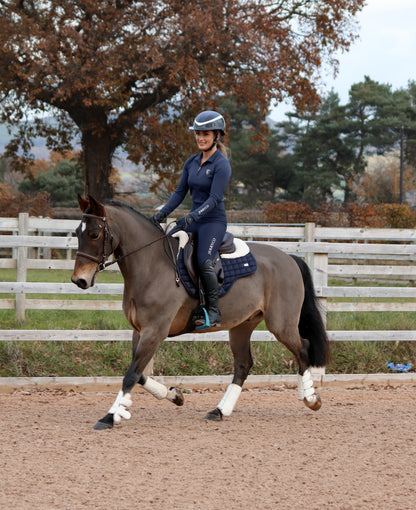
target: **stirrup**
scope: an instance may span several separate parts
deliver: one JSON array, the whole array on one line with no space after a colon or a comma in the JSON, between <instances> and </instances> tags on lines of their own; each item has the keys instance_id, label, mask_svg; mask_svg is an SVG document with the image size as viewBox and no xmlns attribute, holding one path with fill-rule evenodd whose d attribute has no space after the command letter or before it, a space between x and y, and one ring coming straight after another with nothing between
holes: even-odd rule
<instances>
[{"instance_id":1,"label":"stirrup","mask_svg":"<svg viewBox=\"0 0 416 510\"><path fill-rule=\"evenodd\" d=\"M195 325L197 330L207 329L211 327L216 327L220 326L221 320L219 312L218 314L218 318L215 320L210 320L208 311L207 311L205 307L201 307L201 312L203 312L203 317L201 317L202 313L194 320Z\"/></svg>"},{"instance_id":2,"label":"stirrup","mask_svg":"<svg viewBox=\"0 0 416 510\"><path fill-rule=\"evenodd\" d=\"M204 318L200 317L196 318L195 322L196 328L194 329L198 330L210 328L210 322L208 313L205 307L200 307L203 312Z\"/></svg>"}]
</instances>

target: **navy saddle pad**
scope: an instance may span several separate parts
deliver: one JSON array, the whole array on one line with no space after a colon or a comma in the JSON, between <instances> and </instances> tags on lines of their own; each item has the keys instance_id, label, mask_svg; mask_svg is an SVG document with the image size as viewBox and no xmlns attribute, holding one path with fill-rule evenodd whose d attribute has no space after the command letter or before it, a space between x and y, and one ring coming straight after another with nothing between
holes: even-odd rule
<instances>
[{"instance_id":1,"label":"navy saddle pad","mask_svg":"<svg viewBox=\"0 0 416 510\"><path fill-rule=\"evenodd\" d=\"M257 263L247 244L243 241L239 239L234 239L236 250L232 253L226 253L220 255L222 266L222 272L220 282L219 297L224 296L230 289L236 280L243 277L248 276L255 272L257 268ZM189 274L184 261L184 250L181 246L177 260L177 267L180 279L185 288L190 296L196 299L200 297L198 288Z\"/></svg>"}]
</instances>

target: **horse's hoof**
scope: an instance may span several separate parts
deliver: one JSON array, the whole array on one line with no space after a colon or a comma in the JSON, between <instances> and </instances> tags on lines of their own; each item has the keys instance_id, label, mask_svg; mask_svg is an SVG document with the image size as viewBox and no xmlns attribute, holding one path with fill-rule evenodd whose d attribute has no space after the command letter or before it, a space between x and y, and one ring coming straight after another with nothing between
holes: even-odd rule
<instances>
[{"instance_id":1,"label":"horse's hoof","mask_svg":"<svg viewBox=\"0 0 416 510\"><path fill-rule=\"evenodd\" d=\"M184 398L183 394L181 390L175 387L171 387L168 389L168 393L167 398L176 405L180 406L184 405Z\"/></svg>"},{"instance_id":2,"label":"horse's hoof","mask_svg":"<svg viewBox=\"0 0 416 510\"><path fill-rule=\"evenodd\" d=\"M107 414L107 415L96 423L92 428L95 430L104 430L113 428L114 423L114 419L113 414Z\"/></svg>"},{"instance_id":3,"label":"horse's hoof","mask_svg":"<svg viewBox=\"0 0 416 510\"><path fill-rule=\"evenodd\" d=\"M217 408L209 412L205 415L204 419L212 421L222 421L223 419L223 415L220 409Z\"/></svg>"},{"instance_id":4,"label":"horse's hoof","mask_svg":"<svg viewBox=\"0 0 416 510\"><path fill-rule=\"evenodd\" d=\"M316 398L312 399L314 400L308 401L306 397L304 399L305 405L309 408L314 411L318 411L321 408L322 404L321 398L316 394L315 394L312 396Z\"/></svg>"}]
</instances>

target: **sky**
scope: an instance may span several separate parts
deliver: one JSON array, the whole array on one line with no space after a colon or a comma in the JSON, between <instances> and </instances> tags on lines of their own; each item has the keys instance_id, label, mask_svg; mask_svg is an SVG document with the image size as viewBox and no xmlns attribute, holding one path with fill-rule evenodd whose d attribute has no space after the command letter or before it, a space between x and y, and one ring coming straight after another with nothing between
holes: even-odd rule
<instances>
[{"instance_id":1,"label":"sky","mask_svg":"<svg viewBox=\"0 0 416 510\"><path fill-rule=\"evenodd\" d=\"M357 17L359 24L359 39L356 39L347 53L338 54L339 66L339 72L334 80L329 73L321 75L325 85L323 90L324 94L332 89L340 96L341 104L348 103L348 92L352 84L363 81L365 75L380 83L391 85L393 90L407 87L409 80L416 80L416 0L367 0L366 4ZM292 109L290 104L283 104L271 110L271 119L278 121L284 119L284 114Z\"/></svg>"}]
</instances>

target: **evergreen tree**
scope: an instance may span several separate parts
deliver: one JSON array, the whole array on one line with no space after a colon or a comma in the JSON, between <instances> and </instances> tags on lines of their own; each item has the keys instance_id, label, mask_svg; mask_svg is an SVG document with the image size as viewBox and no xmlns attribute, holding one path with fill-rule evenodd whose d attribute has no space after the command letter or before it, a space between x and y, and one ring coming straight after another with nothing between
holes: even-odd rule
<instances>
[{"instance_id":1,"label":"evergreen tree","mask_svg":"<svg viewBox=\"0 0 416 510\"><path fill-rule=\"evenodd\" d=\"M233 171L230 189L230 198L236 205L253 207L257 202L274 201L278 193L288 185L291 175L290 154L282 155L282 148L278 139L273 131L269 132L264 118L259 111L252 113L244 106L239 107L235 98L230 97L220 105L230 119L229 140L230 157ZM259 131L266 131L267 133L264 139L259 137Z\"/></svg>"},{"instance_id":2,"label":"evergreen tree","mask_svg":"<svg viewBox=\"0 0 416 510\"><path fill-rule=\"evenodd\" d=\"M344 134L346 129L345 110L339 103L339 96L332 91L324 100L316 115L298 117L297 122L293 120L289 132L295 136L294 153L295 170L293 178L289 186L289 198L296 200L303 200L313 207L317 207L323 202L333 199L335 190L346 189L346 183L350 177L351 169L354 158L354 153Z\"/></svg>"},{"instance_id":3,"label":"evergreen tree","mask_svg":"<svg viewBox=\"0 0 416 510\"><path fill-rule=\"evenodd\" d=\"M55 166L49 168L44 172L39 174L33 181L27 180L22 181L19 186L19 191L27 195L32 196L40 192L47 191L50 195L50 202L52 207L77 207L77 195L83 193L84 186L83 181L83 171L82 167L78 162L63 160Z\"/></svg>"}]
</instances>

